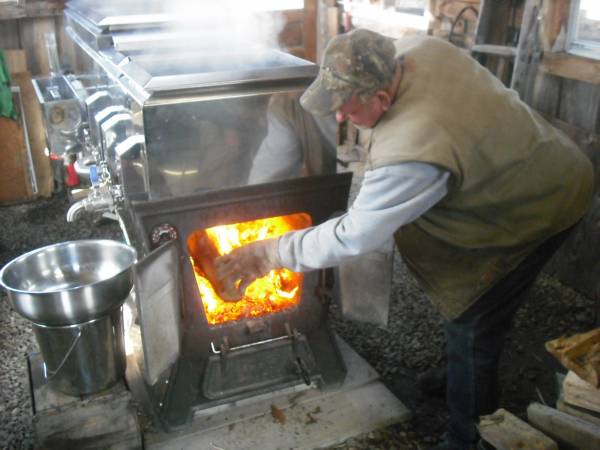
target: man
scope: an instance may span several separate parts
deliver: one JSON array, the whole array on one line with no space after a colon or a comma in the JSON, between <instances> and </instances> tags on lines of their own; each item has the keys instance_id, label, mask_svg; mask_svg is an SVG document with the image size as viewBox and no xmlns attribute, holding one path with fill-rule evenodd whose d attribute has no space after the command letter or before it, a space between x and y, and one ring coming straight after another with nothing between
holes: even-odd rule
<instances>
[{"instance_id":1,"label":"man","mask_svg":"<svg viewBox=\"0 0 600 450\"><path fill-rule=\"evenodd\" d=\"M280 265L298 271L328 267L377 248L392 234L407 265L445 319L447 342L447 400L450 416L447 438L438 448L463 450L477 447L478 437L475 425L480 415L492 413L498 406L498 361L509 324L528 286L589 206L593 188L593 171L590 161L562 134L547 123L487 71L459 49L443 41L428 37L412 37L396 41L366 30L356 30L332 39L326 50L319 75L300 100L304 108L319 115L334 111L338 121L349 120L358 127L372 129L369 147L368 169L355 202L345 215L308 229L289 233L280 238L252 243L218 259L216 267L230 299L239 298L250 281Z\"/></svg>"}]
</instances>

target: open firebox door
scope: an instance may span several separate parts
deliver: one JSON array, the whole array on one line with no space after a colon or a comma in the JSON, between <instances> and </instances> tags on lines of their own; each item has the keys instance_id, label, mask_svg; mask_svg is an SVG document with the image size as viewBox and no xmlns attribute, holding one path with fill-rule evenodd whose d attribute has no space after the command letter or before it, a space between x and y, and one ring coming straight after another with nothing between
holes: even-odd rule
<instances>
[{"instance_id":1,"label":"open firebox door","mask_svg":"<svg viewBox=\"0 0 600 450\"><path fill-rule=\"evenodd\" d=\"M163 377L168 376L167 373L180 354L182 332L181 327L180 296L180 257L178 247L174 240L160 247L136 264L134 268L134 279L136 296L137 318L140 329L144 379L152 387Z\"/></svg>"},{"instance_id":2,"label":"open firebox door","mask_svg":"<svg viewBox=\"0 0 600 450\"><path fill-rule=\"evenodd\" d=\"M126 377L132 391L137 392L145 411L155 423L159 423L161 400L165 395L174 365L180 356L183 333L181 319L181 257L177 241L170 241L158 248L138 262L134 267L135 303L137 310L137 325L126 331L131 344L133 354L128 357L128 369Z\"/></svg>"}]
</instances>

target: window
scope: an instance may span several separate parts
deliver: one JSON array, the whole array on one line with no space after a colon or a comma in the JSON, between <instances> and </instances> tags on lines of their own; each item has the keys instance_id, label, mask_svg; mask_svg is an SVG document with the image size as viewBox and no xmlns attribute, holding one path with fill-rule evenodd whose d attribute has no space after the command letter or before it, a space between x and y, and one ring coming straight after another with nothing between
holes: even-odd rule
<instances>
[{"instance_id":1,"label":"window","mask_svg":"<svg viewBox=\"0 0 600 450\"><path fill-rule=\"evenodd\" d=\"M421 15L421 16L425 14L425 11L427 0L395 0L394 3L395 10L402 13Z\"/></svg>"},{"instance_id":2,"label":"window","mask_svg":"<svg viewBox=\"0 0 600 450\"><path fill-rule=\"evenodd\" d=\"M304 0L256 0L252 3L254 3L256 10L274 11L281 10L304 9Z\"/></svg>"},{"instance_id":3,"label":"window","mask_svg":"<svg viewBox=\"0 0 600 450\"><path fill-rule=\"evenodd\" d=\"M596 0L572 0L569 28L569 39L568 52L577 55L596 59L600 59L600 1Z\"/></svg>"}]
</instances>

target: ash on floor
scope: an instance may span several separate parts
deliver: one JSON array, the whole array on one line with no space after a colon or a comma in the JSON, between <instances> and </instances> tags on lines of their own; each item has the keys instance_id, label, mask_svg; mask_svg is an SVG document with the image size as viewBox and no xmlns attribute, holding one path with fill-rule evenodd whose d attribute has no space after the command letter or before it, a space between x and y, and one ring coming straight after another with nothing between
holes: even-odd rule
<instances>
[{"instance_id":1,"label":"ash on floor","mask_svg":"<svg viewBox=\"0 0 600 450\"><path fill-rule=\"evenodd\" d=\"M380 373L385 384L414 412L413 424L403 424L376 431L334 447L341 450L381 449L402 450L425 449L439 440L447 420L443 395L427 394L419 390L417 381L420 374L444 364L444 340L441 317L433 309L400 260L396 256L390 322L388 329L342 320L334 307L333 323L337 332ZM543 275L537 281L517 315L513 329L508 338L501 366L501 378L504 394L502 406L523 418L529 402L538 401L553 405L556 399L555 372L564 370L544 349L544 342L564 334L571 334L591 329L596 324L594 303L550 277ZM0 267L19 255L42 246L68 240L98 238L123 239L117 224L86 217L71 225L64 220L69 201L64 195L51 198L21 205L0 208ZM0 356L3 361L0 371L0 440L3 448L32 448L31 411L25 354L35 348L29 323L11 311L3 292L0 299Z\"/></svg>"}]
</instances>

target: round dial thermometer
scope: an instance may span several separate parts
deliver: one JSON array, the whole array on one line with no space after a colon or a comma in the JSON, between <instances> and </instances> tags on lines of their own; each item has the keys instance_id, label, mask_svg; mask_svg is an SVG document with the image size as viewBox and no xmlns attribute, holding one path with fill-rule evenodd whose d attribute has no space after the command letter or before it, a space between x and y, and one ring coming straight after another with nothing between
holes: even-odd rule
<instances>
[{"instance_id":1,"label":"round dial thermometer","mask_svg":"<svg viewBox=\"0 0 600 450\"><path fill-rule=\"evenodd\" d=\"M150 238L153 248L156 248L172 240L177 239L178 233L174 226L167 223L156 226L154 229L153 228Z\"/></svg>"}]
</instances>

